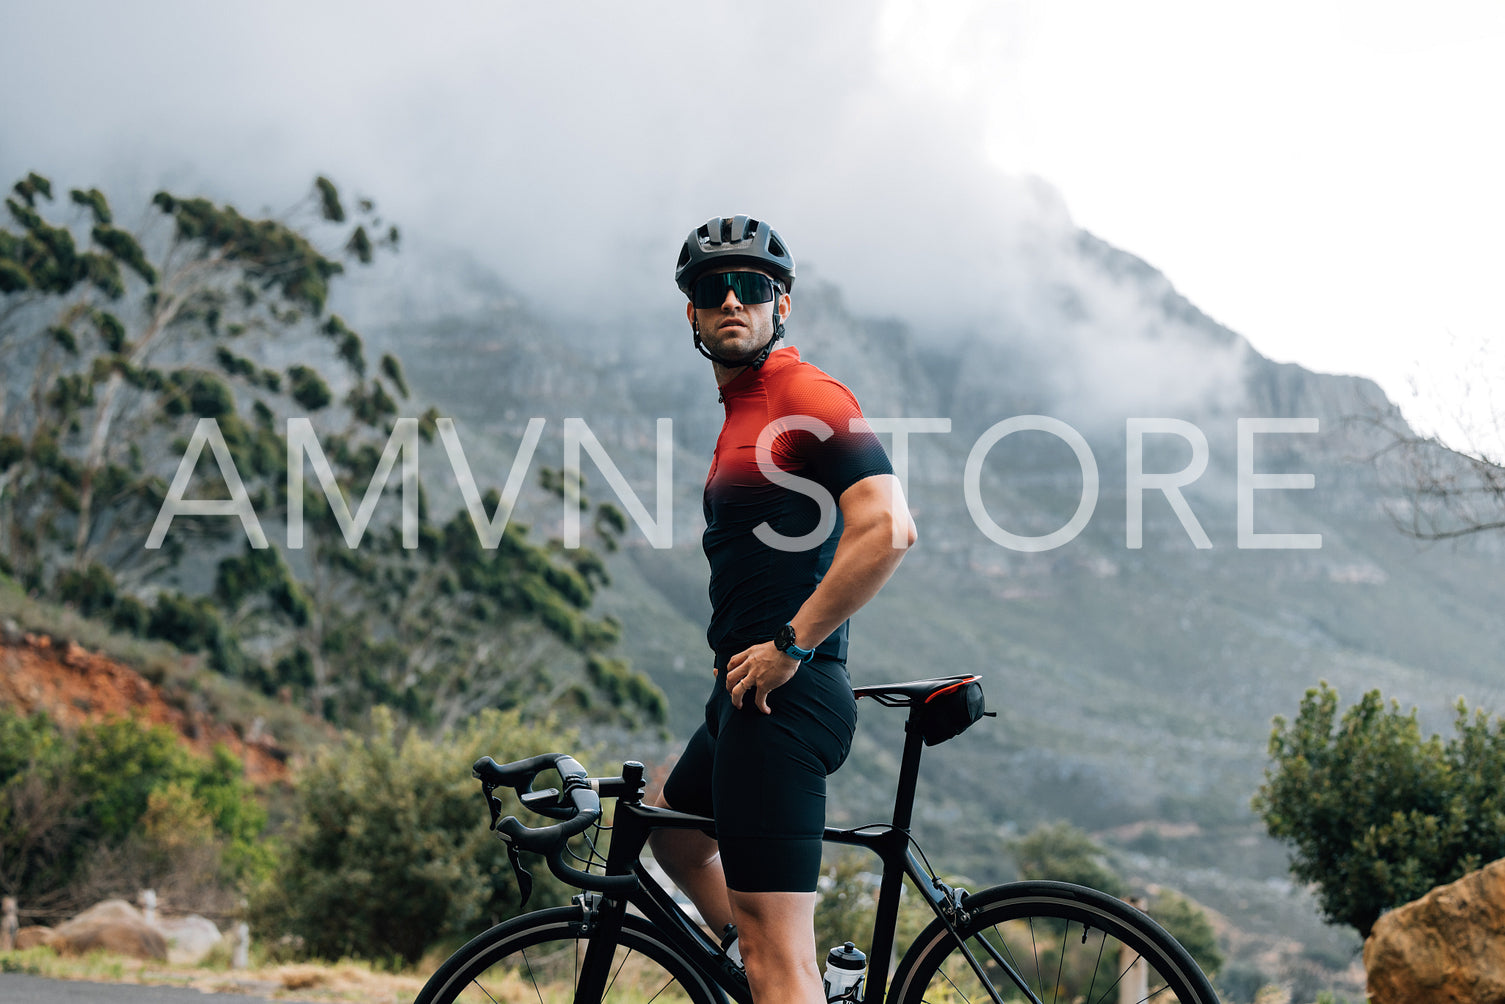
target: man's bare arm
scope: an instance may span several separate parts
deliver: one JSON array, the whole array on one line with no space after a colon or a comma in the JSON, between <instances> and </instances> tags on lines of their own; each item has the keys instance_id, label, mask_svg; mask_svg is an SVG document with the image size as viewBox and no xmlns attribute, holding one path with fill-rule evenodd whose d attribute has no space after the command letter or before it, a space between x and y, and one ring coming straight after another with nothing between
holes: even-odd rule
<instances>
[{"instance_id":1,"label":"man's bare arm","mask_svg":"<svg viewBox=\"0 0 1505 1004\"><path fill-rule=\"evenodd\" d=\"M917 533L895 475L873 475L850 486L838 501L844 524L829 570L791 621L799 647L813 649L879 592L915 541ZM756 706L767 714L767 695L794 675L800 664L767 641L751 647L730 658L724 682L738 708L748 689L755 689Z\"/></svg>"}]
</instances>

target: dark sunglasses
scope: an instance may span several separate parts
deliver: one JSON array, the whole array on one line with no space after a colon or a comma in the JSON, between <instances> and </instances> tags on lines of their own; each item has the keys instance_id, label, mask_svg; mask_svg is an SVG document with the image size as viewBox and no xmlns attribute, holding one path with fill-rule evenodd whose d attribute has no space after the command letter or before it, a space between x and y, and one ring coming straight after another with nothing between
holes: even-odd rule
<instances>
[{"instance_id":1,"label":"dark sunglasses","mask_svg":"<svg viewBox=\"0 0 1505 1004\"><path fill-rule=\"evenodd\" d=\"M724 303L727 290L732 290L741 304L748 305L766 303L775 299L776 291L782 287L769 277L761 273L748 271L735 271L702 275L692 285L692 301L696 309L716 309Z\"/></svg>"}]
</instances>

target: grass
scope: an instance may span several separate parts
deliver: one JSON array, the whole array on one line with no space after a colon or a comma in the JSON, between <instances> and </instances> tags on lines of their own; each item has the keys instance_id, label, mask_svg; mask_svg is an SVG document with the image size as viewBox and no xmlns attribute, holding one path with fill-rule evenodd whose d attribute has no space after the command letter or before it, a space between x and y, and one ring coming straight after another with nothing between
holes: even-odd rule
<instances>
[{"instance_id":1,"label":"grass","mask_svg":"<svg viewBox=\"0 0 1505 1004\"><path fill-rule=\"evenodd\" d=\"M414 998L440 959L425 959L414 971L405 973L382 972L363 962L344 960L334 963L263 964L242 970L229 969L223 955L213 955L200 966L176 966L97 952L78 957L61 956L43 946L20 951L0 952L0 973L18 973L53 979L195 988L203 992L252 994L274 1000L374 1004L404 1004Z\"/></svg>"}]
</instances>

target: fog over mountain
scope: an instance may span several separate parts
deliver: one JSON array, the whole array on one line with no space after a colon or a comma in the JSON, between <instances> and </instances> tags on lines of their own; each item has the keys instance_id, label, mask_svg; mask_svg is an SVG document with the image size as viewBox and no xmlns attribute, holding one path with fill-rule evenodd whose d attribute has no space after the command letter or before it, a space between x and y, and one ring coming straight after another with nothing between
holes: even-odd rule
<instances>
[{"instance_id":1,"label":"fog over mountain","mask_svg":"<svg viewBox=\"0 0 1505 1004\"><path fill-rule=\"evenodd\" d=\"M940 330L1026 330L1040 275L1058 272L1050 258L1071 225L1059 196L1040 180L1007 176L988 165L978 125L968 114L907 83L877 4L767 5L755 19L737 8L705 4L692 18L628 15L606 4L561 11L522 4L477 5L426 21L404 5L317 5L288 20L253 6L182 7L148 16L103 2L16 6L0 44L0 71L23 98L0 109L0 169L12 176L35 168L67 184L106 184L122 209L161 186L205 191L253 210L286 206L319 170L378 200L418 248L465 248L535 301L597 316L601 308L579 294L582 275L611 311L672 306L676 295L663 277L685 232L711 215L743 211L772 221L791 242L802 265L819 269L867 314L933 318Z\"/></svg>"},{"instance_id":2,"label":"fog over mountain","mask_svg":"<svg viewBox=\"0 0 1505 1004\"><path fill-rule=\"evenodd\" d=\"M84 2L9 7L0 37L0 125L0 170L6 182L37 169L61 188L100 185L128 226L158 187L232 201L247 213L286 208L319 172L376 201L404 231L403 252L350 280L338 304L375 346L401 354L420 401L454 417L481 485L503 484L529 417L548 419L535 465L560 466L562 420L584 416L652 513L657 418L674 419L674 548L659 551L631 526L602 606L623 620L624 650L671 695L676 729L691 724L708 683L699 489L721 414L708 366L692 349L671 267L684 233L713 214L744 212L773 222L799 259L791 342L854 389L870 416L950 419L951 433L912 436L911 490L922 540L891 586L854 626L854 677L864 682L977 670L1002 714L932 757L936 794L922 824L980 880L998 877L1004 838L1039 821L1065 817L1108 836L1142 877L1182 885L1271 938L1315 922L1310 903L1282 884L1285 864L1246 809L1262 769L1271 715L1292 712L1304 689L1327 677L1352 701L1370 686L1422 707L1429 727L1443 728L1456 695L1500 707L1497 617L1505 598L1495 541L1422 548L1394 529L1398 485L1369 459L1380 445L1362 423L1390 407L1373 383L1273 364L1183 296L1153 266L1078 229L1049 183L994 170L968 112L908 86L893 65L879 5L849 2L742 7L493 4L423 13L403 5L133 7ZM1092 520L1070 544L1036 555L998 545L967 506L969 451L994 422L1034 413L1065 420L1089 442L1101 477ZM1038 431L1009 438L989 452L977 488L991 519L1019 534L1045 534L1063 525L1079 503L1084 476L1065 443ZM1184 495L1214 547L1199 550L1162 492L1144 493L1144 547L1128 546L1127 421L1179 418L1206 434L1209 464ZM1239 418L1316 418L1318 433L1260 436L1254 472L1313 475L1314 489L1253 491L1256 532L1322 533L1320 550L1240 549ZM863 744L833 801L840 815L883 800L893 723L865 710ZM1191 463L1186 439L1147 436L1144 471L1172 473ZM541 537L558 531L559 501L534 489L516 511ZM1123 828L1170 821L1189 826L1156 843ZM611 494L587 462L592 498Z\"/></svg>"}]
</instances>

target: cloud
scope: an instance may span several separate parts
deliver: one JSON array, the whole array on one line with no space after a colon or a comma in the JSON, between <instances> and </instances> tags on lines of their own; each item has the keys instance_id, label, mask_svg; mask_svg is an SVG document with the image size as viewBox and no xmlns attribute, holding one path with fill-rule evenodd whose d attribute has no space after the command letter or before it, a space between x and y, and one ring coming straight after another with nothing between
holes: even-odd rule
<instances>
[{"instance_id":1,"label":"cloud","mask_svg":"<svg viewBox=\"0 0 1505 1004\"><path fill-rule=\"evenodd\" d=\"M103 183L122 207L121 189L141 203L161 185L233 199L245 211L276 210L299 198L316 172L373 198L403 228L413 253L464 248L540 309L587 318L678 316L671 264L686 231L715 213L746 212L772 221L793 247L804 273L834 281L858 315L903 317L928 337L1034 338L1062 357L1061 388L1102 397L1129 364L1168 375L1178 357L1146 338L1159 316L1076 252L1076 231L1060 196L1042 180L1005 174L987 158L987 125L967 96L983 85L974 72L948 69L945 54L963 38L1006 61L1026 21L967 6L960 17L927 19L909 3L731 5L474 3L422 9L406 4L160 4L144 7L81 2L13 4L0 52L7 93L27 96L0 109L0 167L11 177L37 168L64 185ZM1165 375L1141 385L1184 389L1185 381ZM1062 304L1089 304L1081 317Z\"/></svg>"}]
</instances>

